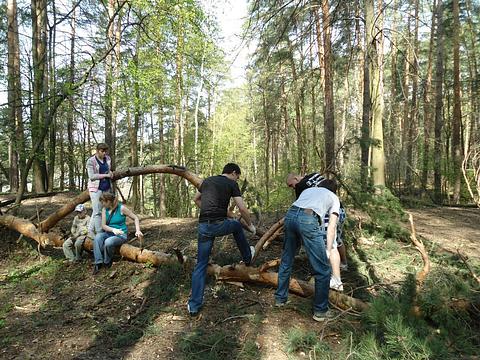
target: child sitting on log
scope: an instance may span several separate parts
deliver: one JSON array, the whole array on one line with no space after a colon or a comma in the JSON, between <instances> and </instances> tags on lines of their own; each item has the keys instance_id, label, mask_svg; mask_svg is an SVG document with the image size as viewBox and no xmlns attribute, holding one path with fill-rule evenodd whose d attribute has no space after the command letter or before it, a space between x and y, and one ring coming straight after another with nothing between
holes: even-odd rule
<instances>
[{"instance_id":1,"label":"child sitting on log","mask_svg":"<svg viewBox=\"0 0 480 360\"><path fill-rule=\"evenodd\" d=\"M71 235L63 244L63 251L68 261L73 262L77 261L81 261L83 249L83 245L87 236L90 219L85 208L84 204L78 204L75 208L76 215L74 218L71 228ZM74 253L73 248L76 248Z\"/></svg>"}]
</instances>

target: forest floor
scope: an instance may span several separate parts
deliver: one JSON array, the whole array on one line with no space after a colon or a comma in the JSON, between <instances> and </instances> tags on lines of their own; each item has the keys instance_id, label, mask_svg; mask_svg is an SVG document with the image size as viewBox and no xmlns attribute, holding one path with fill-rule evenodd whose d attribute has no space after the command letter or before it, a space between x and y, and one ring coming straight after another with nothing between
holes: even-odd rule
<instances>
[{"instance_id":1,"label":"forest floor","mask_svg":"<svg viewBox=\"0 0 480 360\"><path fill-rule=\"evenodd\" d=\"M92 254L86 254L83 263L69 265L64 262L62 249L45 249L40 256L35 243L27 239L18 239L18 234L7 229L0 229L0 359L272 359L323 359L318 355L295 349L295 341L312 332L334 352L337 346L345 346L345 330L354 333L359 321L358 314L334 309L336 317L325 323L316 323L311 316L311 301L291 294L289 305L280 309L273 306L275 289L251 284L228 284L209 279L206 290L204 307L199 318L190 318L186 309L190 288L190 271L174 265L155 267L116 259L112 268L92 276ZM406 273L405 264L417 272L422 266L422 261L417 251L408 243L373 243L368 239L359 239L354 247L349 245L350 269L342 274L347 294L366 299L375 294L381 284L391 284L403 279ZM443 208L411 209L418 237L424 240L430 254L454 256L458 248L477 269L480 258L478 239L480 232L480 209ZM196 219L161 219L143 218L141 223L145 236L145 248L171 253L176 247L189 256L196 256ZM72 198L65 195L48 198L24 201L21 216L27 218L43 207L42 219ZM217 238L211 260L221 265L239 262L239 253L231 238ZM278 257L281 251L281 241L277 241L259 255L256 265ZM294 278L309 279L309 262L301 259L295 263ZM57 227L68 232L73 214L60 221ZM265 223L269 225L277 221L279 216L271 216ZM373 246L383 248L382 252L373 251ZM257 238L249 240L253 245Z\"/></svg>"}]
</instances>

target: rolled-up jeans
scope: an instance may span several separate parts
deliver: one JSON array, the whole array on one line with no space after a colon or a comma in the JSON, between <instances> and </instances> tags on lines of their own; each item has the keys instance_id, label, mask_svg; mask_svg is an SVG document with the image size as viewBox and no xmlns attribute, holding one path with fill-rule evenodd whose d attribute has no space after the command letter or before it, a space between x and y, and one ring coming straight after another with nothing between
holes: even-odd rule
<instances>
[{"instance_id":1,"label":"rolled-up jeans","mask_svg":"<svg viewBox=\"0 0 480 360\"><path fill-rule=\"evenodd\" d=\"M101 232L95 236L93 249L94 251L95 264L107 264L111 263L114 253L115 247L121 246L123 244L127 241L127 234L117 235L110 232Z\"/></svg>"},{"instance_id":2,"label":"rolled-up jeans","mask_svg":"<svg viewBox=\"0 0 480 360\"><path fill-rule=\"evenodd\" d=\"M293 205L288 211L285 217L284 229L285 235L281 261L278 274L278 285L275 295L276 301L282 303L286 302L288 297L289 283L295 254L298 248L303 244L313 271L313 275L315 280L315 286L314 303L313 308L314 312L324 312L328 310L328 298L331 269L326 253L325 244L323 238L324 234L316 216L310 209L303 209Z\"/></svg>"},{"instance_id":3,"label":"rolled-up jeans","mask_svg":"<svg viewBox=\"0 0 480 360\"><path fill-rule=\"evenodd\" d=\"M250 247L243 231L242 225L239 221L230 219L216 221L202 222L198 223L198 244L197 261L192 274L192 293L188 303L191 312L197 312L203 304L204 291L206 280L208 263L215 237L233 234L235 241L245 263L249 265L252 257Z\"/></svg>"}]
</instances>

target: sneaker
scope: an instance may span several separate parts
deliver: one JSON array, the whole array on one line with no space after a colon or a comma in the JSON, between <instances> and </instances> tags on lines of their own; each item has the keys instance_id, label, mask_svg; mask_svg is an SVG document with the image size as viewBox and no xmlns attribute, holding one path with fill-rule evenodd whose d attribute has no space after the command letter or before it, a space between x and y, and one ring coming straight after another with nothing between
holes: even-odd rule
<instances>
[{"instance_id":1,"label":"sneaker","mask_svg":"<svg viewBox=\"0 0 480 360\"><path fill-rule=\"evenodd\" d=\"M338 291L343 291L343 286L342 281L332 276L330 280L330 289L332 289Z\"/></svg>"},{"instance_id":2,"label":"sneaker","mask_svg":"<svg viewBox=\"0 0 480 360\"><path fill-rule=\"evenodd\" d=\"M341 263L340 265L340 269L343 271L347 271L348 269L348 263Z\"/></svg>"},{"instance_id":3,"label":"sneaker","mask_svg":"<svg viewBox=\"0 0 480 360\"><path fill-rule=\"evenodd\" d=\"M255 255L255 248L254 246L250 246L251 256L251 258L250 263L251 263Z\"/></svg>"},{"instance_id":4,"label":"sneaker","mask_svg":"<svg viewBox=\"0 0 480 360\"><path fill-rule=\"evenodd\" d=\"M277 308L283 307L290 303L290 301L289 300L284 302L278 301L280 300L275 300L275 307L279 307Z\"/></svg>"},{"instance_id":5,"label":"sneaker","mask_svg":"<svg viewBox=\"0 0 480 360\"><path fill-rule=\"evenodd\" d=\"M327 310L326 312L314 312L313 319L318 322L322 322L326 320L330 319L334 317L334 315L331 311Z\"/></svg>"},{"instance_id":6,"label":"sneaker","mask_svg":"<svg viewBox=\"0 0 480 360\"><path fill-rule=\"evenodd\" d=\"M190 304L187 304L187 308L190 316L193 317L194 317L198 316L199 312L197 311L191 311L190 306Z\"/></svg>"}]
</instances>

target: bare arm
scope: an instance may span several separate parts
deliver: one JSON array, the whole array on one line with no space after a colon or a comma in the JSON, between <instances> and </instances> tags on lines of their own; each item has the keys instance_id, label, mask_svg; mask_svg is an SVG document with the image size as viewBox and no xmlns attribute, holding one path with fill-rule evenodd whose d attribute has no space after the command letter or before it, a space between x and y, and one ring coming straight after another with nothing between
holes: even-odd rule
<instances>
[{"instance_id":1,"label":"bare arm","mask_svg":"<svg viewBox=\"0 0 480 360\"><path fill-rule=\"evenodd\" d=\"M327 249L326 249L329 253L332 249L332 246L336 236L336 229L338 218L338 214L334 213L333 212L330 216L328 225L327 230Z\"/></svg>"},{"instance_id":2,"label":"bare arm","mask_svg":"<svg viewBox=\"0 0 480 360\"><path fill-rule=\"evenodd\" d=\"M135 230L135 236L140 237L144 236L140 229L140 224L138 216L125 206L123 205L121 209L122 213L126 216L133 220L134 220L136 232Z\"/></svg>"},{"instance_id":3,"label":"bare arm","mask_svg":"<svg viewBox=\"0 0 480 360\"><path fill-rule=\"evenodd\" d=\"M238 208L240 212L242 217L245 221L249 227L253 224L252 223L248 209L247 209L243 200L242 197L235 197L233 198L235 202L235 203Z\"/></svg>"},{"instance_id":4,"label":"bare arm","mask_svg":"<svg viewBox=\"0 0 480 360\"><path fill-rule=\"evenodd\" d=\"M194 201L198 208L201 208L201 192L197 191L194 198Z\"/></svg>"}]
</instances>

